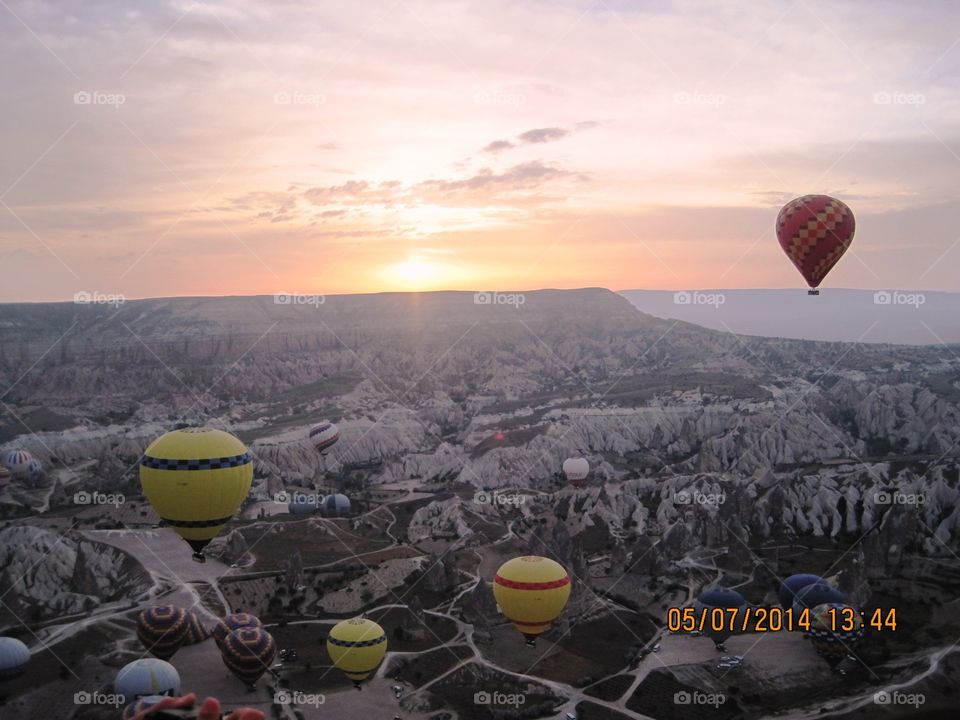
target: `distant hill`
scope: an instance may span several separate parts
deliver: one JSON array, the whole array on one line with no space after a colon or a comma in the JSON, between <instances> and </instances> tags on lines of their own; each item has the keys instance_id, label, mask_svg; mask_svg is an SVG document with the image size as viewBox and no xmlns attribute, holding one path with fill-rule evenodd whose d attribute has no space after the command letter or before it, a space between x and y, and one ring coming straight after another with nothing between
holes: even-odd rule
<instances>
[{"instance_id":1,"label":"distant hill","mask_svg":"<svg viewBox=\"0 0 960 720\"><path fill-rule=\"evenodd\" d=\"M808 296L804 290L763 289L680 291L626 290L619 292L639 309L654 316L682 320L712 329L750 335L824 341L854 341L919 345L960 343L960 293L913 291L838 289L828 288L815 297Z\"/></svg>"}]
</instances>

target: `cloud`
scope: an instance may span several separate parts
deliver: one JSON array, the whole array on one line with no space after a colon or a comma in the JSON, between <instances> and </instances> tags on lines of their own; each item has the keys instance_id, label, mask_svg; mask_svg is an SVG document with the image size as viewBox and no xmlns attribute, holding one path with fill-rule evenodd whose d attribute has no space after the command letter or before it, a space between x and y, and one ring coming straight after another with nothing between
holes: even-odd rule
<instances>
[{"instance_id":1,"label":"cloud","mask_svg":"<svg viewBox=\"0 0 960 720\"><path fill-rule=\"evenodd\" d=\"M558 127L540 128L527 131L519 135L518 138L522 144L530 144L550 142L561 139L569 135L571 131Z\"/></svg>"},{"instance_id":2,"label":"cloud","mask_svg":"<svg viewBox=\"0 0 960 720\"><path fill-rule=\"evenodd\" d=\"M505 150L514 148L516 146L509 141L503 140L498 140L490 143L487 146L483 148L482 152L491 153L496 153Z\"/></svg>"}]
</instances>

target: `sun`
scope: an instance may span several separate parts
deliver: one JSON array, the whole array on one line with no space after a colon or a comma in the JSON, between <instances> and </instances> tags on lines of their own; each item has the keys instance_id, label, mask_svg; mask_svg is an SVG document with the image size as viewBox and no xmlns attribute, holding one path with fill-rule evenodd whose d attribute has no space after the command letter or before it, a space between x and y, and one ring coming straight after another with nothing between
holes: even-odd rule
<instances>
[{"instance_id":1,"label":"sun","mask_svg":"<svg viewBox=\"0 0 960 720\"><path fill-rule=\"evenodd\" d=\"M385 274L395 283L409 289L420 289L430 285L439 275L439 269L437 265L414 256L402 262L387 266Z\"/></svg>"}]
</instances>

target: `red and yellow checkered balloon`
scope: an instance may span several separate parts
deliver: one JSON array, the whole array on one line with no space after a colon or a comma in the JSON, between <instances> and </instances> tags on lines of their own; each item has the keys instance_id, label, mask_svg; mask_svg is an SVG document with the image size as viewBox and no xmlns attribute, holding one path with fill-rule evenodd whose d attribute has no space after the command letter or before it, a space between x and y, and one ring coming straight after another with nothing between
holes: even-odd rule
<instances>
[{"instance_id":1,"label":"red and yellow checkered balloon","mask_svg":"<svg viewBox=\"0 0 960 720\"><path fill-rule=\"evenodd\" d=\"M811 288L817 288L828 273L839 260L853 241L855 229L855 219L849 207L839 200L825 195L807 195L793 200L783 207L778 215L776 229L779 242L784 251L803 276Z\"/></svg>"}]
</instances>

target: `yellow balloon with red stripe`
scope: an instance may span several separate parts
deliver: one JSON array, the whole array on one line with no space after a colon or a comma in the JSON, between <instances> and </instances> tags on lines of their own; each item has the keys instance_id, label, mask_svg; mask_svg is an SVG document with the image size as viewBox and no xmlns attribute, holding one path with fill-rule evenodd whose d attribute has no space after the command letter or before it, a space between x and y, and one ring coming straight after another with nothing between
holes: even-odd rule
<instances>
[{"instance_id":1,"label":"yellow balloon with red stripe","mask_svg":"<svg viewBox=\"0 0 960 720\"><path fill-rule=\"evenodd\" d=\"M510 560L502 565L497 572L493 584L494 596L503 613L525 637L528 645L533 645L537 637L548 629L561 614L568 602L571 591L571 578L562 565L548 558L537 556L524 556Z\"/></svg>"}]
</instances>

